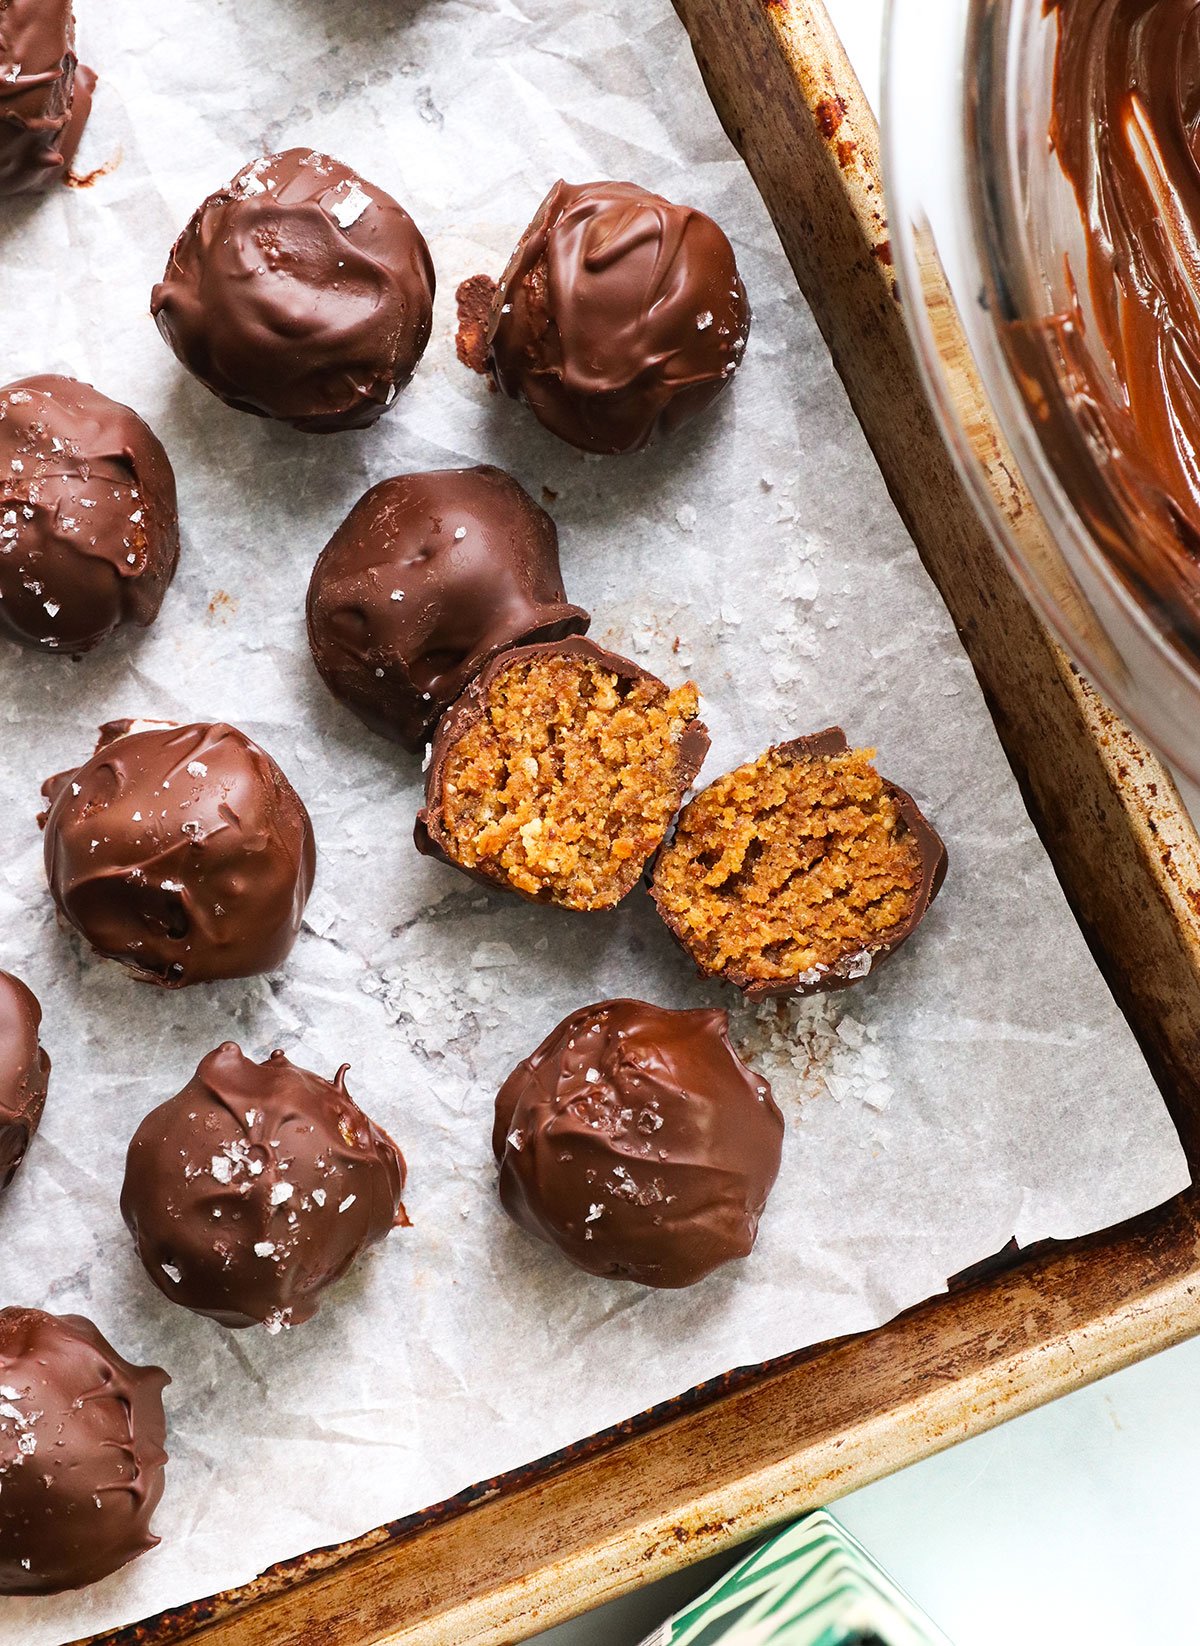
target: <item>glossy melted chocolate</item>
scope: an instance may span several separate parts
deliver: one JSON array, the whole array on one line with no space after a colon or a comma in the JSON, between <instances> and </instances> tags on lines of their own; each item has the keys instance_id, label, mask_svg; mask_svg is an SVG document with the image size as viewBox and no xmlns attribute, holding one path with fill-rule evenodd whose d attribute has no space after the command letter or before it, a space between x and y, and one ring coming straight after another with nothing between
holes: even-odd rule
<instances>
[{"instance_id":1,"label":"glossy melted chocolate","mask_svg":"<svg viewBox=\"0 0 1200 1646\"><path fill-rule=\"evenodd\" d=\"M1090 527L1152 601L1187 607L1190 626L1197 622L1200 545L1200 3L1196 0L1046 0L1058 28L1051 141L1078 203L1086 239L1086 267L1071 265L1078 301L1062 318L1053 336L1083 451L1059 451L1059 464L1100 465L1117 507L1100 498L1083 503Z\"/></svg>"}]
</instances>

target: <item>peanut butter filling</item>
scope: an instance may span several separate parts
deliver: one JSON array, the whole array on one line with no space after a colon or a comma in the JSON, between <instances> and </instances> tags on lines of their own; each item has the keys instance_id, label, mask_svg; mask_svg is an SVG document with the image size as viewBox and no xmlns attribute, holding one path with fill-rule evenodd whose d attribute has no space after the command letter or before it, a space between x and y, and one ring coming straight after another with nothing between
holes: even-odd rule
<instances>
[{"instance_id":1,"label":"peanut butter filling","mask_svg":"<svg viewBox=\"0 0 1200 1646\"><path fill-rule=\"evenodd\" d=\"M897 803L871 764L872 749L812 758L777 748L714 782L683 810L674 839L655 868L654 892L661 911L704 971L750 984L816 980L817 972L879 949L911 916L922 885L922 855Z\"/></svg>"},{"instance_id":2,"label":"peanut butter filling","mask_svg":"<svg viewBox=\"0 0 1200 1646\"><path fill-rule=\"evenodd\" d=\"M688 777L681 771L680 742L698 712L698 693L690 682L673 691L654 678L622 679L587 657L549 654L523 660L500 673L491 684L482 717L453 744L444 763L440 796L440 836L444 851L462 866L505 881L527 895L586 911L612 907L633 888L647 859L660 844L678 806Z\"/></svg>"}]
</instances>

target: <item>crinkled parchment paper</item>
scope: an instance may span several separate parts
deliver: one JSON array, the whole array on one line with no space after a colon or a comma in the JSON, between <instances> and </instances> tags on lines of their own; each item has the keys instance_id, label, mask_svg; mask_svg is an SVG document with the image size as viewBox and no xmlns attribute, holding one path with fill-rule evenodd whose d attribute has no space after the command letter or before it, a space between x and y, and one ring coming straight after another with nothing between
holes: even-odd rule
<instances>
[{"instance_id":1,"label":"crinkled parchment paper","mask_svg":"<svg viewBox=\"0 0 1200 1646\"><path fill-rule=\"evenodd\" d=\"M169 1368L170 1463L159 1550L86 1595L0 1603L0 1640L45 1646L243 1581L276 1559L346 1538L574 1440L730 1368L883 1322L1010 1238L1077 1235L1140 1211L1186 1183L1185 1163L1161 1101L1075 927L1025 813L965 656L889 500L751 181L723 138L668 0L109 0L79 0L81 48L103 77L81 167L119 161L89 188L5 206L0 232L4 379L43 370L76 373L141 410L164 439L178 469L185 540L179 576L154 630L80 664L0 647L0 964L21 972L41 997L54 1071L42 1134L0 1211L0 1301L88 1313L125 1353ZM639 892L613 915L575 917L506 900L415 854L409 837L422 783L415 763L360 728L319 685L306 651L301 610L311 564L335 526L367 485L406 468L495 461L553 500L569 594L595 611L594 635L675 681L690 673L705 691L714 775L781 737L839 722L919 798L948 840L951 876L920 934L892 964L851 993L735 1025L772 1079L789 1124L784 1166L753 1258L685 1294L657 1294L581 1276L507 1223L495 1200L488 1134L496 1085L570 1007L618 993L684 1006L711 1000ZM146 306L174 235L201 198L257 153L299 142L329 150L399 196L431 240L440 282L435 336L414 385L375 431L316 439L227 411L186 376L157 337ZM300 943L280 976L170 994L138 986L55 929L34 821L40 779L89 753L98 721L121 715L232 719L274 753L311 808L320 850L318 881ZM325 1075L349 1059L352 1091L409 1154L411 1220L330 1297L320 1318L290 1334L231 1333L171 1307L143 1277L117 1213L124 1147L141 1115L184 1083L201 1055L229 1036L260 1057L276 1046ZM716 412L667 447L627 460L583 460L455 361L453 288L480 268L495 272L556 176L634 179L712 212L733 238L756 313L745 369Z\"/></svg>"}]
</instances>

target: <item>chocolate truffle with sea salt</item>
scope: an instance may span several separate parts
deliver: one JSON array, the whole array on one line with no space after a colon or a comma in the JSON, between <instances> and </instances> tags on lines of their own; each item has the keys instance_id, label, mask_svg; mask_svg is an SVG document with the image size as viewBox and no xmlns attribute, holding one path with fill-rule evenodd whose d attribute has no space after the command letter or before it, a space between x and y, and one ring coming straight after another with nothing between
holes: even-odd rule
<instances>
[{"instance_id":1,"label":"chocolate truffle with sea salt","mask_svg":"<svg viewBox=\"0 0 1200 1646\"><path fill-rule=\"evenodd\" d=\"M153 290L151 309L160 331L182 364L226 404L310 433L369 427L390 407L417 369L431 333L435 275L426 242L408 213L385 192L330 156L299 148L257 159L201 205L173 247L163 279Z\"/></svg>"},{"instance_id":2,"label":"chocolate truffle with sea salt","mask_svg":"<svg viewBox=\"0 0 1200 1646\"><path fill-rule=\"evenodd\" d=\"M325 1289L344 1274L364 1250L406 1221L402 1201L406 1163L392 1140L364 1114L346 1092L344 1065L331 1082L292 1064L280 1050L258 1065L230 1041L206 1056L182 1091L145 1117L130 1143L120 1207L149 1276L168 1299L231 1328L263 1324L273 1331L301 1323L316 1314Z\"/></svg>"},{"instance_id":3,"label":"chocolate truffle with sea salt","mask_svg":"<svg viewBox=\"0 0 1200 1646\"><path fill-rule=\"evenodd\" d=\"M520 241L495 292L488 323L485 368L505 395L524 401L543 425L572 445L591 453L632 453L705 411L728 384L742 361L752 316L730 241L712 218L627 182L555 183Z\"/></svg>"},{"instance_id":4,"label":"chocolate truffle with sea salt","mask_svg":"<svg viewBox=\"0 0 1200 1646\"><path fill-rule=\"evenodd\" d=\"M25 378L0 389L0 632L27 647L74 656L90 651L123 626L147 627L156 619L176 569L180 544L175 479L167 454L152 430L136 413L84 383L60 375Z\"/></svg>"},{"instance_id":5,"label":"chocolate truffle with sea salt","mask_svg":"<svg viewBox=\"0 0 1200 1646\"><path fill-rule=\"evenodd\" d=\"M508 647L586 631L589 615L565 599L554 523L513 478L495 467L483 466L397 476L375 486L357 503L316 562L309 588L307 612L309 642L316 665L329 690L373 729L419 753L441 716L489 659Z\"/></svg>"},{"instance_id":6,"label":"chocolate truffle with sea salt","mask_svg":"<svg viewBox=\"0 0 1200 1646\"><path fill-rule=\"evenodd\" d=\"M96 76L79 62L75 52L75 26L71 0L4 0L0 7L0 197L33 191L64 178L79 143L90 108Z\"/></svg>"},{"instance_id":7,"label":"chocolate truffle with sea salt","mask_svg":"<svg viewBox=\"0 0 1200 1646\"><path fill-rule=\"evenodd\" d=\"M48 1056L40 1046L39 1033L42 1015L39 1001L21 980L0 970L0 1191L7 1187L17 1171L40 1122L45 1103L51 1064Z\"/></svg>"},{"instance_id":8,"label":"chocolate truffle with sea salt","mask_svg":"<svg viewBox=\"0 0 1200 1646\"><path fill-rule=\"evenodd\" d=\"M171 724L120 720L103 726L95 754L81 766L45 782L44 857L48 883L59 913L100 954L123 963L137 979L170 988L273 971L286 959L298 933L315 872L315 846L311 823L302 801L271 757L237 729L223 723Z\"/></svg>"},{"instance_id":9,"label":"chocolate truffle with sea salt","mask_svg":"<svg viewBox=\"0 0 1200 1646\"><path fill-rule=\"evenodd\" d=\"M149 1527L164 1488L165 1426L162 1392L170 1380L160 1368L135 1366L124 1359L87 1318L12 1307L0 1309L0 1594L51 1594L85 1587L108 1576L159 1543Z\"/></svg>"},{"instance_id":10,"label":"chocolate truffle with sea salt","mask_svg":"<svg viewBox=\"0 0 1200 1646\"><path fill-rule=\"evenodd\" d=\"M497 1095L493 1138L502 1204L514 1221L591 1274L631 1279L649 1287L678 1288L692 1285L723 1264L748 1255L780 1165L784 1123L767 1084L741 1061L728 1040L728 1015L720 1009L673 1010L623 998L586 1007L567 1017L509 1077Z\"/></svg>"}]
</instances>

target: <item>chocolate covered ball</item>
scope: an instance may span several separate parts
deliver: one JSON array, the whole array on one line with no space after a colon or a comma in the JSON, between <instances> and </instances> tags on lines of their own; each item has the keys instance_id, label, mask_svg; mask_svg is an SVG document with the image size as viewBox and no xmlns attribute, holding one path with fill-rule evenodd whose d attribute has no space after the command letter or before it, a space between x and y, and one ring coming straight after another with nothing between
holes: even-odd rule
<instances>
[{"instance_id":1,"label":"chocolate covered ball","mask_svg":"<svg viewBox=\"0 0 1200 1646\"><path fill-rule=\"evenodd\" d=\"M153 289L151 311L162 334L181 362L225 404L313 433L368 427L378 419L412 378L430 337L435 276L426 242L407 212L386 193L329 156L297 148L256 160L202 204L174 245L162 282Z\"/></svg>"},{"instance_id":2,"label":"chocolate covered ball","mask_svg":"<svg viewBox=\"0 0 1200 1646\"><path fill-rule=\"evenodd\" d=\"M777 746L712 783L683 807L672 839L656 860L650 889L661 916L704 977L730 982L753 1000L844 988L866 977L900 948L919 926L943 883L947 862L946 848L909 793L880 776L872 764L873 750L851 749L841 729L831 729Z\"/></svg>"},{"instance_id":3,"label":"chocolate covered ball","mask_svg":"<svg viewBox=\"0 0 1200 1646\"><path fill-rule=\"evenodd\" d=\"M439 718L488 660L510 646L586 631L588 614L565 601L554 522L511 477L495 467L485 466L398 476L373 487L356 505L316 562L309 589L307 611L309 643L318 669L330 691L372 728L416 753L424 746Z\"/></svg>"},{"instance_id":4,"label":"chocolate covered ball","mask_svg":"<svg viewBox=\"0 0 1200 1646\"><path fill-rule=\"evenodd\" d=\"M12 1181L40 1122L46 1098L51 1064L48 1056L40 1046L39 1033L42 1015L39 1001L25 984L7 972L0 971L0 1191Z\"/></svg>"},{"instance_id":5,"label":"chocolate covered ball","mask_svg":"<svg viewBox=\"0 0 1200 1646\"><path fill-rule=\"evenodd\" d=\"M145 1117L130 1143L120 1207L148 1274L166 1298L231 1328L265 1324L272 1332L306 1321L317 1312L324 1290L344 1274L360 1255L405 1220L402 1202L406 1163L392 1140L366 1117L346 1092L344 1066L331 1082L292 1064L280 1050L258 1065L231 1042L206 1055L184 1090Z\"/></svg>"},{"instance_id":6,"label":"chocolate covered ball","mask_svg":"<svg viewBox=\"0 0 1200 1646\"><path fill-rule=\"evenodd\" d=\"M0 389L0 632L28 647L77 656L94 648L123 625L148 626L156 619L176 569L180 544L175 479L168 455L148 425L133 411L77 380L54 375L26 378Z\"/></svg>"},{"instance_id":7,"label":"chocolate covered ball","mask_svg":"<svg viewBox=\"0 0 1200 1646\"><path fill-rule=\"evenodd\" d=\"M123 963L137 979L171 988L274 971L294 944L315 873L315 844L308 812L274 760L240 731L224 723L184 725L122 721L103 726L95 754L77 770L58 775L42 786L49 806L43 817L45 866L50 889L61 916L100 954Z\"/></svg>"},{"instance_id":8,"label":"chocolate covered ball","mask_svg":"<svg viewBox=\"0 0 1200 1646\"><path fill-rule=\"evenodd\" d=\"M517 247L495 293L488 326L486 365L497 385L506 395L526 402L541 423L569 444L590 452L620 454L636 451L705 410L731 379L743 356L752 316L731 245L719 226L699 210L670 202L629 182L570 184L556 182Z\"/></svg>"},{"instance_id":9,"label":"chocolate covered ball","mask_svg":"<svg viewBox=\"0 0 1200 1646\"><path fill-rule=\"evenodd\" d=\"M64 177L76 150L90 109L95 80L93 72L79 64L75 52L75 29L71 0L4 0L0 5L0 197L35 190Z\"/></svg>"},{"instance_id":10,"label":"chocolate covered ball","mask_svg":"<svg viewBox=\"0 0 1200 1646\"><path fill-rule=\"evenodd\" d=\"M669 1010L629 998L592 1005L568 1016L509 1077L497 1095L493 1141L502 1203L513 1220L591 1274L631 1279L649 1287L678 1288L692 1285L723 1264L748 1255L780 1164L785 1123L766 1083L741 1062L728 1040L728 1016L722 1009Z\"/></svg>"},{"instance_id":11,"label":"chocolate covered ball","mask_svg":"<svg viewBox=\"0 0 1200 1646\"><path fill-rule=\"evenodd\" d=\"M121 1357L88 1319L72 1315L58 1316L32 1309L0 1308L0 1594L50 1594L99 1582L158 1543L149 1526L164 1489L165 1427L162 1392L170 1380L160 1368L134 1366Z\"/></svg>"}]
</instances>

